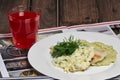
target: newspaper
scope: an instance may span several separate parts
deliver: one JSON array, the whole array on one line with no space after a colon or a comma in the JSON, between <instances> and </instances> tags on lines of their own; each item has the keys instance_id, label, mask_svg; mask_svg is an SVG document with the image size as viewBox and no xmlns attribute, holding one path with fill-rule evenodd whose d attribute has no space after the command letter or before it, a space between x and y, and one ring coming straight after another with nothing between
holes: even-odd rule
<instances>
[{"instance_id":1,"label":"newspaper","mask_svg":"<svg viewBox=\"0 0 120 80\"><path fill-rule=\"evenodd\" d=\"M25 53L25 55L14 56L7 53L5 49L7 47L10 45L13 45L13 42L11 33L7 33L9 34L0 34L0 54L1 52L0 59L0 64L1 62L0 71L0 79L6 79L4 80L9 79L15 79L13 80L19 79L23 79L28 80L26 79L33 80L54 80L54 78L52 78L43 74L42 74L39 72L38 72L33 68L32 67L29 63L26 55L27 55L27 51L23 52ZM78 25L70 26L65 26L52 28L44 29L40 29L38 32L38 41L44 38L55 34L69 32L79 32L83 31L90 32L97 32L109 35L120 38L120 21L113 21L111 22L107 22L91 24ZM120 76L117 76L117 77L109 79L107 80L120 80Z\"/></svg>"}]
</instances>

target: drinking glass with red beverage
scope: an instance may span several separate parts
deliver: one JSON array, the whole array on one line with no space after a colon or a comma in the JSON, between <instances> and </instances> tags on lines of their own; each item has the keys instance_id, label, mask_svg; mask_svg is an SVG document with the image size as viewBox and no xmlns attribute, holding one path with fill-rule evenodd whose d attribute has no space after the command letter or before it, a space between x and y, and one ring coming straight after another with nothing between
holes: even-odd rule
<instances>
[{"instance_id":1,"label":"drinking glass with red beverage","mask_svg":"<svg viewBox=\"0 0 120 80\"><path fill-rule=\"evenodd\" d=\"M12 8L12 9L8 11L8 18L10 26L10 30L11 30L13 36L13 40L15 48L22 49L29 49L36 41L37 34L38 28L40 25L40 20L41 12L39 8L36 8L32 9L32 7L16 6L18 7Z\"/></svg>"}]
</instances>

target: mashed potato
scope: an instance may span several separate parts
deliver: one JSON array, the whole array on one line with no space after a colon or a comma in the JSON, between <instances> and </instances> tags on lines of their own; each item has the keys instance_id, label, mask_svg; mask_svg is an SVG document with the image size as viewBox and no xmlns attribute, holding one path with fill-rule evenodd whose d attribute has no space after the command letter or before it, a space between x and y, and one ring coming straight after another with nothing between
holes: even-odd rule
<instances>
[{"instance_id":1,"label":"mashed potato","mask_svg":"<svg viewBox=\"0 0 120 80\"><path fill-rule=\"evenodd\" d=\"M81 48L81 46L77 49L76 50L72 55L68 56L63 56L56 58L54 58L53 63L54 65L63 69L67 72L71 72L78 71L86 70L90 65L90 61L93 56L94 56L94 51L93 53L94 49L93 47L89 47L83 46Z\"/></svg>"}]
</instances>

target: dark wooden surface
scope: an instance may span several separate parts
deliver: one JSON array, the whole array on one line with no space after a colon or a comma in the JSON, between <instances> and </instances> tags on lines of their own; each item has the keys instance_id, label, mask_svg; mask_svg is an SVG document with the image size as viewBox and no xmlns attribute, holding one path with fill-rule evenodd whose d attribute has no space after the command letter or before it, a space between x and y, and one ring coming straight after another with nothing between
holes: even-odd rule
<instances>
[{"instance_id":1,"label":"dark wooden surface","mask_svg":"<svg viewBox=\"0 0 120 80\"><path fill-rule=\"evenodd\" d=\"M120 20L120 0L96 0L98 10L99 16L98 14L99 18L99 22L109 21Z\"/></svg>"},{"instance_id":2,"label":"dark wooden surface","mask_svg":"<svg viewBox=\"0 0 120 80\"><path fill-rule=\"evenodd\" d=\"M84 24L92 23L101 22L111 21L120 20L120 0L61 0L60 3L60 25L66 25L70 26L68 25Z\"/></svg>"},{"instance_id":3,"label":"dark wooden surface","mask_svg":"<svg viewBox=\"0 0 120 80\"><path fill-rule=\"evenodd\" d=\"M6 33L10 32L8 21L7 14L7 10L15 6L23 4L24 5L29 6L38 7L40 8L42 12L41 19L41 24L39 28L41 29L44 28L56 27L61 26L68 26L82 24L94 23L110 21L120 20L120 0L0 0L0 33Z\"/></svg>"},{"instance_id":4,"label":"dark wooden surface","mask_svg":"<svg viewBox=\"0 0 120 80\"><path fill-rule=\"evenodd\" d=\"M96 3L96 0L64 0L60 1L60 25L66 25L70 26L68 25L83 24L95 22L98 22L98 17L99 19L98 15L98 11Z\"/></svg>"},{"instance_id":5,"label":"dark wooden surface","mask_svg":"<svg viewBox=\"0 0 120 80\"><path fill-rule=\"evenodd\" d=\"M57 8L57 3L56 5L57 0L33 0L32 3L33 8L38 7L41 9L41 20L40 24L41 22L40 29L42 28L46 28L55 27L57 26L57 21L56 23L57 19L57 12L56 14Z\"/></svg>"}]
</instances>

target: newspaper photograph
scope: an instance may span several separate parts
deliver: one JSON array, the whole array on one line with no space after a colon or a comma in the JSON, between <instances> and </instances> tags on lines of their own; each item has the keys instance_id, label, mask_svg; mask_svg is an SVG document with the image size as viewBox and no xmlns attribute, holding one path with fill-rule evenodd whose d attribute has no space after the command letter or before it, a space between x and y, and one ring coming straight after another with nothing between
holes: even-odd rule
<instances>
[{"instance_id":1,"label":"newspaper photograph","mask_svg":"<svg viewBox=\"0 0 120 80\"><path fill-rule=\"evenodd\" d=\"M120 39L120 24L112 24L114 25L110 25L111 30L112 29L119 39Z\"/></svg>"}]
</instances>

